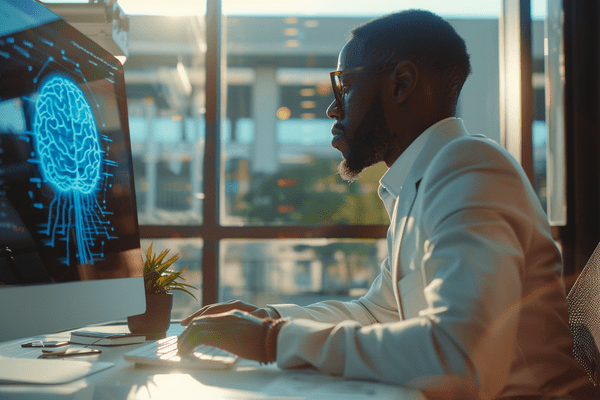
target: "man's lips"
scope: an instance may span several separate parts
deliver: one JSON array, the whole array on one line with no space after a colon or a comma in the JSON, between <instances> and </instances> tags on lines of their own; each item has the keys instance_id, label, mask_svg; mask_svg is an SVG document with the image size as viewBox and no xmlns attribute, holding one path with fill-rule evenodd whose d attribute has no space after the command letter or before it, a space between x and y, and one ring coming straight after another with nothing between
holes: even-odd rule
<instances>
[{"instance_id":1,"label":"man's lips","mask_svg":"<svg viewBox=\"0 0 600 400\"><path fill-rule=\"evenodd\" d=\"M347 144L344 137L344 130L339 128L334 125L331 129L331 134L333 135L333 139L331 141L331 146L332 146L338 150L343 155L346 150L347 146Z\"/></svg>"},{"instance_id":2,"label":"man's lips","mask_svg":"<svg viewBox=\"0 0 600 400\"><path fill-rule=\"evenodd\" d=\"M337 149L341 151L340 147L341 143L340 142L343 137L344 133L342 129L341 128L334 125L331 130L333 137L332 142L332 146Z\"/></svg>"}]
</instances>

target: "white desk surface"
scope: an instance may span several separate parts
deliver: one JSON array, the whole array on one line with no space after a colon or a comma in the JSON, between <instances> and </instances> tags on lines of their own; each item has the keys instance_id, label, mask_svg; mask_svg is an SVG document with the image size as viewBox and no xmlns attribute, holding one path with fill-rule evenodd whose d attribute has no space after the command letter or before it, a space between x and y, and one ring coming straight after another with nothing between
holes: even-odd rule
<instances>
[{"instance_id":1,"label":"white desk surface","mask_svg":"<svg viewBox=\"0 0 600 400\"><path fill-rule=\"evenodd\" d=\"M175 400L200 399L204 400L217 399L317 399L337 400L348 399L378 399L415 400L423 398L419 393L390 385L367 381L349 380L328 376L309 370L296 371L282 370L273 364L265 366L253 361L240 359L231 370L223 371L166 369L152 366L137 366L123 360L123 354L140 346L139 344L120 346L90 346L103 350L99 355L73 357L69 360L94 361L115 363L112 367L66 384L50 385L0 384L0 399L28 399L127 400L171 399ZM36 339L54 340L59 339L68 340L69 332L10 341L0 343L0 357L36 359L42 353L40 348L21 348L21 344ZM128 332L126 325L111 325L92 328L108 332ZM175 322L166 335L177 335L184 329ZM62 360L53 360L59 369ZM83 347L79 345L70 345L74 347Z\"/></svg>"}]
</instances>

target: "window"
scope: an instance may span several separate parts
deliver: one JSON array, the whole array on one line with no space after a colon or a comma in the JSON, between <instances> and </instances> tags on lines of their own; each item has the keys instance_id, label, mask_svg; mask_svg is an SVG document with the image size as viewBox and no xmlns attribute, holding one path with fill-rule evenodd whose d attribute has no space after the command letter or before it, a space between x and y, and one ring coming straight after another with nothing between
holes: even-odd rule
<instances>
[{"instance_id":1,"label":"window","mask_svg":"<svg viewBox=\"0 0 600 400\"><path fill-rule=\"evenodd\" d=\"M136 186L144 250L153 241L155 249L168 248L180 254L179 269L188 266L187 282L198 286L204 303L239 298L253 303L284 302L308 303L324 297L346 299L362 294L371 283L386 252L385 239L388 217L377 195L378 180L387 168L381 164L366 170L358 181L349 185L335 173L340 154L330 146L332 121L324 114L332 99L328 72L336 68L338 53L354 25L395 10L389 4L343 1L317 2L286 3L228 0L208 2L207 8L197 9L194 15L164 16L139 15L127 9L125 0L119 1L130 16L129 58L125 64L135 165ZM429 9L449 19L465 39L472 58L473 72L463 90L457 112L469 130L500 141L499 94L499 24L500 2L474 3L423 1L403 6ZM201 306L188 296L176 294L173 318L183 317ZM536 63L544 57L538 40L534 39Z\"/></svg>"}]
</instances>

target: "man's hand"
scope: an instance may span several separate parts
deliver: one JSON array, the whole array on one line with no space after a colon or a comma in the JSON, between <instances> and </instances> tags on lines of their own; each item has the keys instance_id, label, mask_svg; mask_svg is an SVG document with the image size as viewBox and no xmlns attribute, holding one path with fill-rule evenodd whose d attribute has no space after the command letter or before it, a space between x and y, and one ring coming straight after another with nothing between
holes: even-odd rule
<instances>
[{"instance_id":1,"label":"man's hand","mask_svg":"<svg viewBox=\"0 0 600 400\"><path fill-rule=\"evenodd\" d=\"M262 362L266 362L266 340L267 328L263 323L262 319L240 310L235 310L223 313L202 316L192 320L178 339L178 354L190 354L197 345L204 344L220 348L244 358Z\"/></svg>"},{"instance_id":2,"label":"man's hand","mask_svg":"<svg viewBox=\"0 0 600 400\"><path fill-rule=\"evenodd\" d=\"M253 305L237 300L232 300L227 302L208 305L203 307L193 314L187 317L180 322L181 325L186 326L196 317L219 314L235 310L243 311L249 313L258 318L268 318L277 319L281 317L276 310L269 308L259 308Z\"/></svg>"}]
</instances>

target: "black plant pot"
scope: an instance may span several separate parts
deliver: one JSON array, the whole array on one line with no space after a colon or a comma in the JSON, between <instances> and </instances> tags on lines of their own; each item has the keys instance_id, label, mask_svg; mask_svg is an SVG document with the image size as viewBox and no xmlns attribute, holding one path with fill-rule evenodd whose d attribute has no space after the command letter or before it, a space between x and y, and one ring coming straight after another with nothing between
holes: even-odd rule
<instances>
[{"instance_id":1,"label":"black plant pot","mask_svg":"<svg viewBox=\"0 0 600 400\"><path fill-rule=\"evenodd\" d=\"M173 300L173 293L157 294L150 294L146 293L146 312L138 315L130 316L127 319L129 329L132 334L145 335L147 340L154 340L166 337L166 333L170 325L170 319Z\"/></svg>"}]
</instances>

